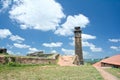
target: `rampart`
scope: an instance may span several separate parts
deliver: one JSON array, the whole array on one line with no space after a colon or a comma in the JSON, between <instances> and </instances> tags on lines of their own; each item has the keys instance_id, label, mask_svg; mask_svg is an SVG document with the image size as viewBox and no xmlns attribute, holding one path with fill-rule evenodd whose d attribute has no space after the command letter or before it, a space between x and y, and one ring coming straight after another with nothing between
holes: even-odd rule
<instances>
[{"instance_id":1,"label":"rampart","mask_svg":"<svg viewBox=\"0 0 120 80\"><path fill-rule=\"evenodd\" d=\"M33 57L26 57L12 56L0 56L0 63L3 64L11 62L14 62L22 64L56 64L57 62L57 58L58 60L59 55L57 55L53 58L47 58Z\"/></svg>"}]
</instances>

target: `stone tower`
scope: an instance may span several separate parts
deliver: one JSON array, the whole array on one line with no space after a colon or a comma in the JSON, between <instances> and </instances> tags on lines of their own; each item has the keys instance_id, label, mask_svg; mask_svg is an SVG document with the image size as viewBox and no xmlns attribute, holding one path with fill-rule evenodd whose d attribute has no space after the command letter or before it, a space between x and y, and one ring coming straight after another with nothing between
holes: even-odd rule
<instances>
[{"instance_id":1,"label":"stone tower","mask_svg":"<svg viewBox=\"0 0 120 80\"><path fill-rule=\"evenodd\" d=\"M82 32L80 28L81 27L75 27L74 33L75 35L75 54L77 57L77 64L79 65L83 65L84 63L83 59L82 46L81 34Z\"/></svg>"}]
</instances>

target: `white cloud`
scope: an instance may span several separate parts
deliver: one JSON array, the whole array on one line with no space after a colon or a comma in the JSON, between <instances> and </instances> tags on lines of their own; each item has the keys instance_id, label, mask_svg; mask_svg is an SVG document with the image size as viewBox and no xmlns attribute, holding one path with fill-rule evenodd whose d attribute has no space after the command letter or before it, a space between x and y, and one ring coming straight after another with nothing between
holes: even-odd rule
<instances>
[{"instance_id":1,"label":"white cloud","mask_svg":"<svg viewBox=\"0 0 120 80\"><path fill-rule=\"evenodd\" d=\"M75 41L74 37L70 37L69 39L73 41L68 43L70 44L68 45L75 46Z\"/></svg>"},{"instance_id":2,"label":"white cloud","mask_svg":"<svg viewBox=\"0 0 120 80\"><path fill-rule=\"evenodd\" d=\"M30 48L30 46L25 44L14 43L13 45L18 48L25 48L23 49L27 48Z\"/></svg>"},{"instance_id":3,"label":"white cloud","mask_svg":"<svg viewBox=\"0 0 120 80\"><path fill-rule=\"evenodd\" d=\"M36 48L31 48L30 46L28 54L29 53L30 53L38 51L40 51Z\"/></svg>"},{"instance_id":4,"label":"white cloud","mask_svg":"<svg viewBox=\"0 0 120 80\"><path fill-rule=\"evenodd\" d=\"M29 45L17 43L12 44L17 48L24 49L28 49L28 53L29 53L40 51L36 48L34 48Z\"/></svg>"},{"instance_id":5,"label":"white cloud","mask_svg":"<svg viewBox=\"0 0 120 80\"><path fill-rule=\"evenodd\" d=\"M64 36L68 36L73 34L74 27L79 26L82 28L84 28L88 25L89 21L89 19L85 16L82 14L78 14L80 15L69 16L68 15L67 20L63 25L62 23L62 27L57 29L55 32L55 34L61 35Z\"/></svg>"},{"instance_id":6,"label":"white cloud","mask_svg":"<svg viewBox=\"0 0 120 80\"><path fill-rule=\"evenodd\" d=\"M11 11L9 11L10 17L12 19L18 22L19 24L20 22L21 28L22 29L35 29L45 31L51 30L55 30L56 28L59 24L61 20L61 18L64 18L65 16L65 15L62 10L62 6L57 2L54 0L34 0L36 1L32 0L16 0L12 2L16 3L18 4L13 4Z\"/></svg>"},{"instance_id":7,"label":"white cloud","mask_svg":"<svg viewBox=\"0 0 120 80\"><path fill-rule=\"evenodd\" d=\"M110 48L117 51L120 51L120 45L119 47L115 46L111 46Z\"/></svg>"},{"instance_id":8,"label":"white cloud","mask_svg":"<svg viewBox=\"0 0 120 80\"><path fill-rule=\"evenodd\" d=\"M0 39L7 38L8 36L10 40L15 41L20 43L25 40L25 39L17 35L12 35L11 31L8 29L0 29Z\"/></svg>"},{"instance_id":9,"label":"white cloud","mask_svg":"<svg viewBox=\"0 0 120 80\"><path fill-rule=\"evenodd\" d=\"M2 12L7 9L10 5L11 4L11 0L1 0L0 2L2 6L2 9L1 7L0 12Z\"/></svg>"},{"instance_id":10,"label":"white cloud","mask_svg":"<svg viewBox=\"0 0 120 80\"><path fill-rule=\"evenodd\" d=\"M8 44L7 43L6 48L12 49L13 47L13 45Z\"/></svg>"},{"instance_id":11,"label":"white cloud","mask_svg":"<svg viewBox=\"0 0 120 80\"><path fill-rule=\"evenodd\" d=\"M88 34L83 34L82 32L82 40L85 40L96 39L96 36L95 36ZM68 39L73 40L74 40L74 37Z\"/></svg>"},{"instance_id":12,"label":"white cloud","mask_svg":"<svg viewBox=\"0 0 120 80\"><path fill-rule=\"evenodd\" d=\"M90 46L90 48L92 51L93 52L102 52L102 48L98 47L97 48L94 44L94 46Z\"/></svg>"},{"instance_id":13,"label":"white cloud","mask_svg":"<svg viewBox=\"0 0 120 80\"><path fill-rule=\"evenodd\" d=\"M14 52L10 50L8 50L7 53L12 54L14 54Z\"/></svg>"},{"instance_id":14,"label":"white cloud","mask_svg":"<svg viewBox=\"0 0 120 80\"><path fill-rule=\"evenodd\" d=\"M93 44L86 41L83 41L82 44L83 47L89 47L92 52L101 52L102 50L102 48L99 48L97 47Z\"/></svg>"},{"instance_id":15,"label":"white cloud","mask_svg":"<svg viewBox=\"0 0 120 80\"><path fill-rule=\"evenodd\" d=\"M96 36L95 36L88 34L82 34L82 42L87 40L96 39ZM72 42L68 43L72 46L76 45L75 44L75 40L74 37L68 39L72 40Z\"/></svg>"},{"instance_id":16,"label":"white cloud","mask_svg":"<svg viewBox=\"0 0 120 80\"><path fill-rule=\"evenodd\" d=\"M65 55L75 55L75 51L71 49L67 49L63 48L60 50L63 51ZM84 51L83 52L83 57L86 58L90 58L92 56L88 53L90 52Z\"/></svg>"},{"instance_id":17,"label":"white cloud","mask_svg":"<svg viewBox=\"0 0 120 80\"><path fill-rule=\"evenodd\" d=\"M17 54L10 50L6 51L11 55L17 55Z\"/></svg>"},{"instance_id":18,"label":"white cloud","mask_svg":"<svg viewBox=\"0 0 120 80\"><path fill-rule=\"evenodd\" d=\"M61 50L63 51L65 55L74 55L75 53L75 51L74 50L62 48Z\"/></svg>"},{"instance_id":19,"label":"white cloud","mask_svg":"<svg viewBox=\"0 0 120 80\"><path fill-rule=\"evenodd\" d=\"M57 43L51 42L53 43L43 43L43 46L48 47L61 47L63 43L61 42L55 42Z\"/></svg>"},{"instance_id":20,"label":"white cloud","mask_svg":"<svg viewBox=\"0 0 120 80\"><path fill-rule=\"evenodd\" d=\"M83 57L86 59L91 58L91 56L89 52L85 51L83 51Z\"/></svg>"},{"instance_id":21,"label":"white cloud","mask_svg":"<svg viewBox=\"0 0 120 80\"><path fill-rule=\"evenodd\" d=\"M97 47L92 43L87 42L89 41L82 41L82 46L85 47L89 47L92 52L101 52L103 50L101 49L103 48ZM75 46L74 40L73 42L68 43L72 46Z\"/></svg>"},{"instance_id":22,"label":"white cloud","mask_svg":"<svg viewBox=\"0 0 120 80\"><path fill-rule=\"evenodd\" d=\"M92 52L101 52L102 50L102 48L98 47L96 47L93 43L89 43L88 40L95 39L96 39L96 36L95 36L88 34L82 34L82 46L85 47L89 47ZM75 46L75 41L74 37L68 39L72 40L72 42L68 43L72 46Z\"/></svg>"},{"instance_id":23,"label":"white cloud","mask_svg":"<svg viewBox=\"0 0 120 80\"><path fill-rule=\"evenodd\" d=\"M20 43L25 40L25 39L17 35L11 35L9 39L13 41L17 41L16 42Z\"/></svg>"},{"instance_id":24,"label":"white cloud","mask_svg":"<svg viewBox=\"0 0 120 80\"><path fill-rule=\"evenodd\" d=\"M91 35L87 34L82 34L82 40L85 40L96 39L96 36Z\"/></svg>"},{"instance_id":25,"label":"white cloud","mask_svg":"<svg viewBox=\"0 0 120 80\"><path fill-rule=\"evenodd\" d=\"M6 51L11 55L23 55L19 52L14 52L10 50Z\"/></svg>"},{"instance_id":26,"label":"white cloud","mask_svg":"<svg viewBox=\"0 0 120 80\"><path fill-rule=\"evenodd\" d=\"M51 53L57 53L57 51L56 50L52 50Z\"/></svg>"},{"instance_id":27,"label":"white cloud","mask_svg":"<svg viewBox=\"0 0 120 80\"><path fill-rule=\"evenodd\" d=\"M94 46L93 44L86 41L83 41L82 44L83 47L87 47Z\"/></svg>"},{"instance_id":28,"label":"white cloud","mask_svg":"<svg viewBox=\"0 0 120 80\"><path fill-rule=\"evenodd\" d=\"M12 35L12 34L9 29L0 29L0 37L1 39L6 38L11 35Z\"/></svg>"},{"instance_id":29,"label":"white cloud","mask_svg":"<svg viewBox=\"0 0 120 80\"><path fill-rule=\"evenodd\" d=\"M111 42L116 42L114 43L120 42L120 39L107 39Z\"/></svg>"},{"instance_id":30,"label":"white cloud","mask_svg":"<svg viewBox=\"0 0 120 80\"><path fill-rule=\"evenodd\" d=\"M27 29L29 27L26 25L20 25L20 28L23 29Z\"/></svg>"}]
</instances>

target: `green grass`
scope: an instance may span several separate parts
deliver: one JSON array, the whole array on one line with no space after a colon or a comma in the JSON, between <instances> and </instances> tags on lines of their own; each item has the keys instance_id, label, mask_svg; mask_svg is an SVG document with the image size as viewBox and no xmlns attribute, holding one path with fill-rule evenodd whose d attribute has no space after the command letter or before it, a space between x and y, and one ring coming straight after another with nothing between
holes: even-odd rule
<instances>
[{"instance_id":1,"label":"green grass","mask_svg":"<svg viewBox=\"0 0 120 80\"><path fill-rule=\"evenodd\" d=\"M90 65L79 66L69 67L62 67L55 65L49 65L43 66L39 65L35 66L29 66L13 67L5 65L0 65L0 80L103 80L103 79L95 68Z\"/></svg>"},{"instance_id":2,"label":"green grass","mask_svg":"<svg viewBox=\"0 0 120 80\"><path fill-rule=\"evenodd\" d=\"M107 71L113 75L119 78L120 80L120 68L106 68L105 70Z\"/></svg>"}]
</instances>

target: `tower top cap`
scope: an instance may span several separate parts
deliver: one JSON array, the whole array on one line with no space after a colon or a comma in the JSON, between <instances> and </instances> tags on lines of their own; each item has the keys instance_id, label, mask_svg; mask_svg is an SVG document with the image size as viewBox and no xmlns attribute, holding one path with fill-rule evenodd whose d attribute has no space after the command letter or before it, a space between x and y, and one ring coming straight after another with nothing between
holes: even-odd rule
<instances>
[{"instance_id":1,"label":"tower top cap","mask_svg":"<svg viewBox=\"0 0 120 80\"><path fill-rule=\"evenodd\" d=\"M75 27L75 30L80 30L80 27Z\"/></svg>"},{"instance_id":2,"label":"tower top cap","mask_svg":"<svg viewBox=\"0 0 120 80\"><path fill-rule=\"evenodd\" d=\"M74 32L74 33L79 32L81 33L82 32L80 28L81 27L75 27Z\"/></svg>"}]
</instances>

